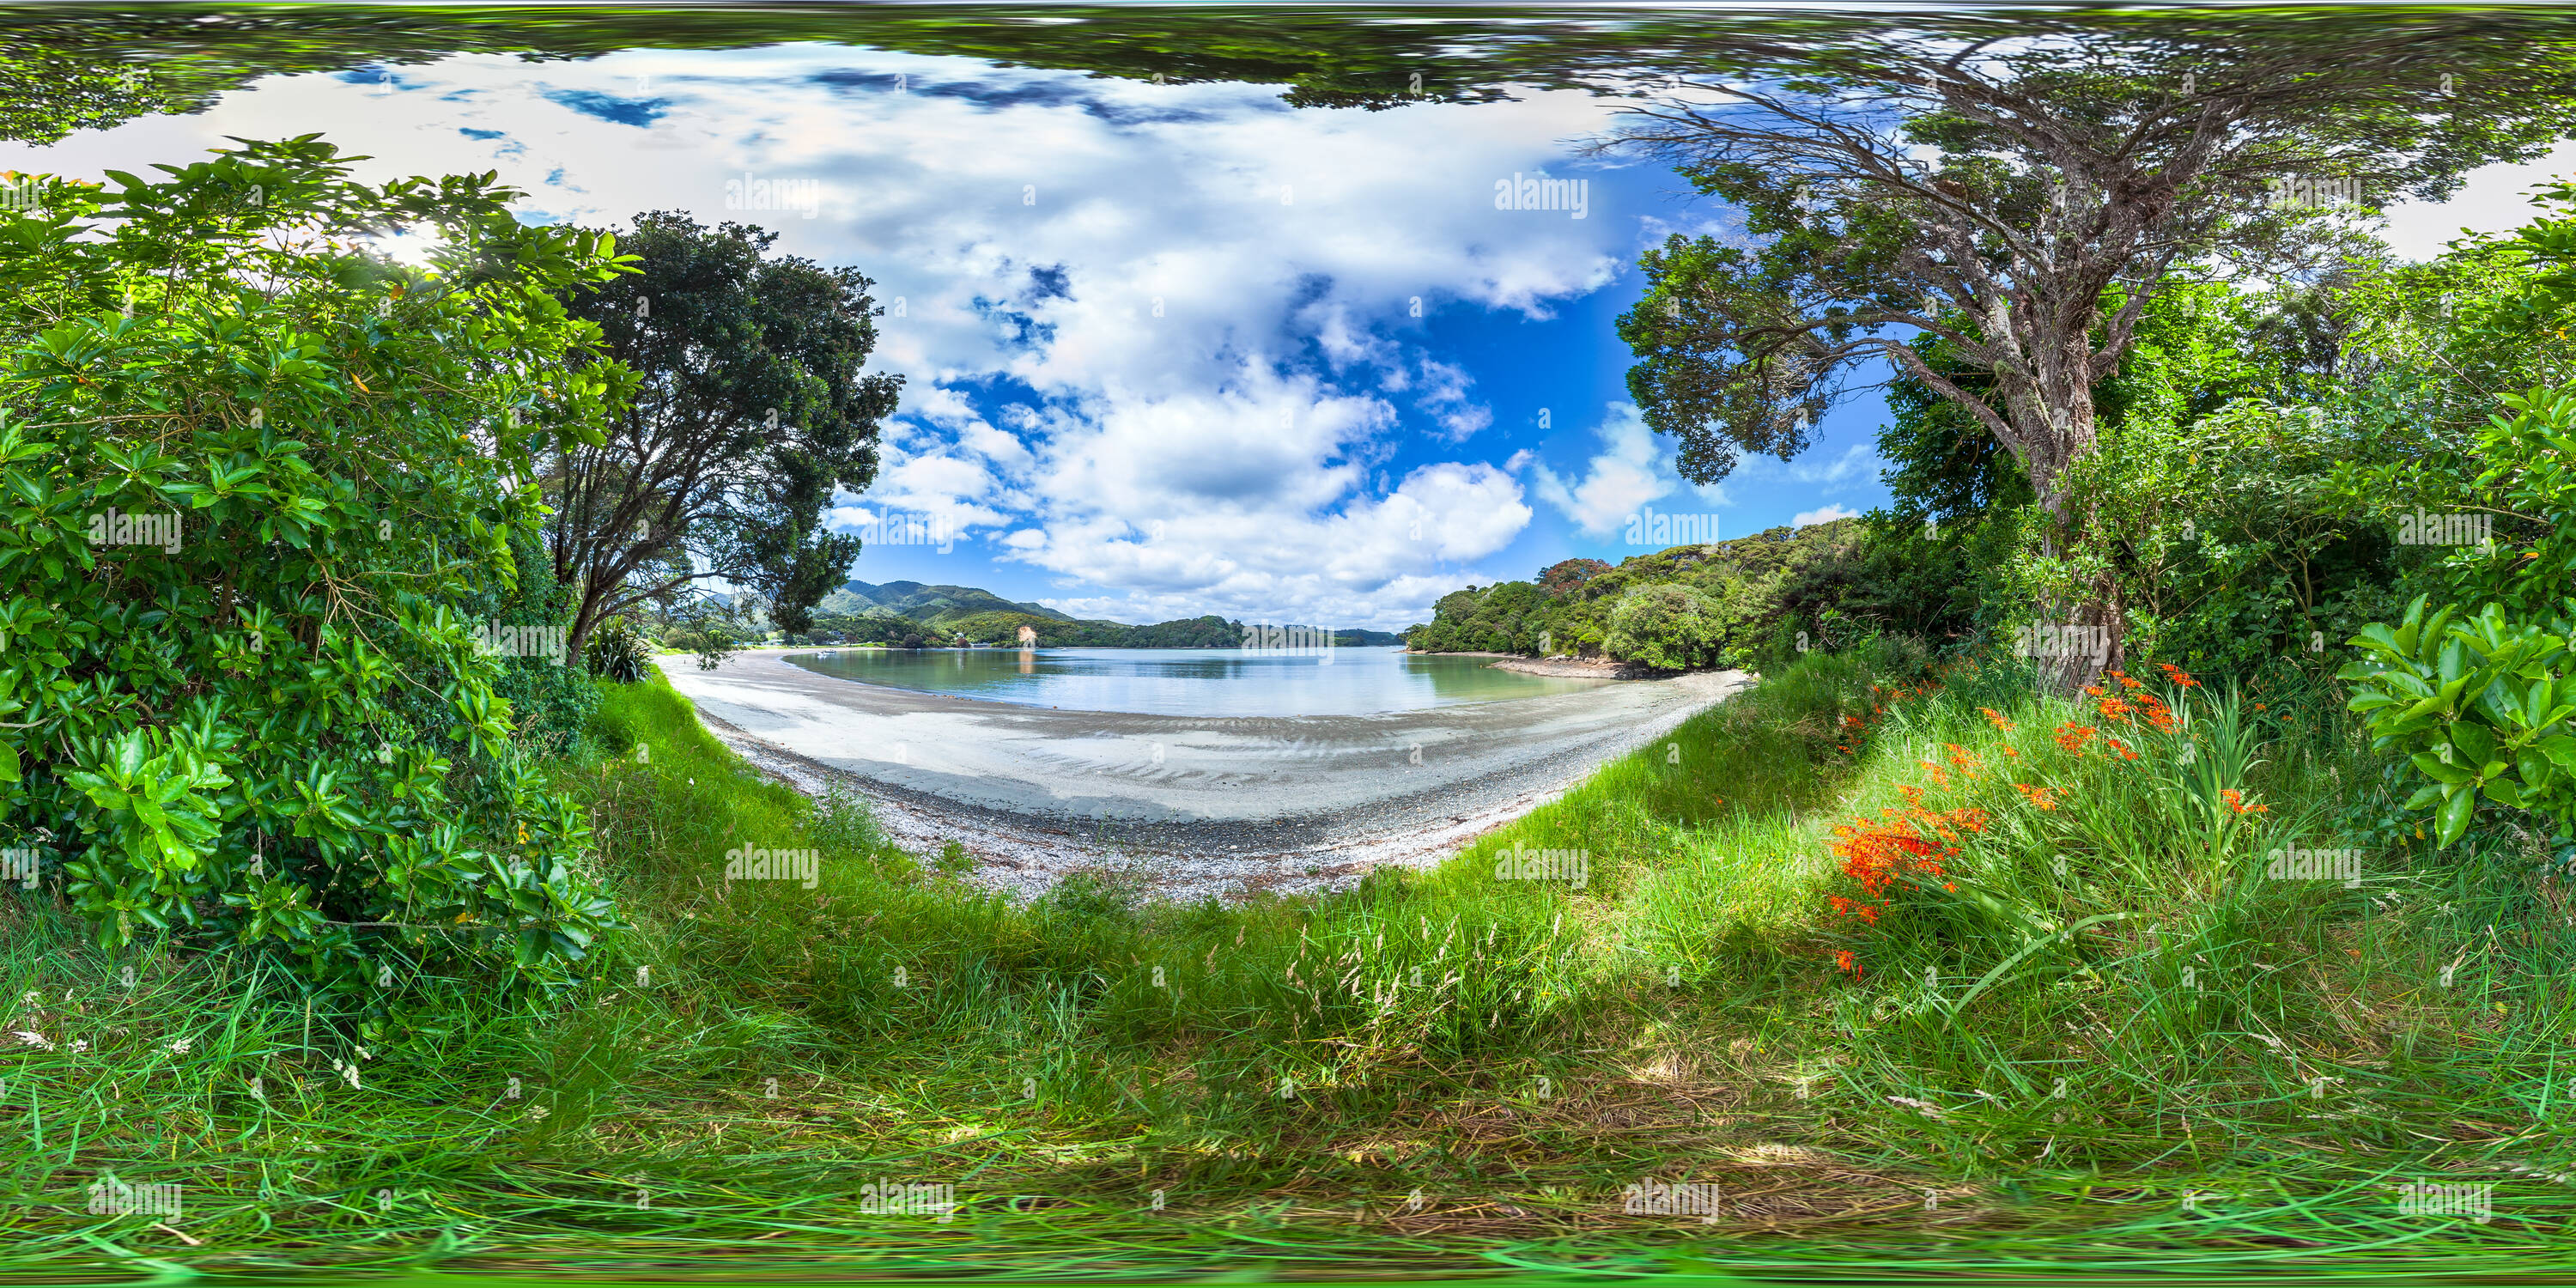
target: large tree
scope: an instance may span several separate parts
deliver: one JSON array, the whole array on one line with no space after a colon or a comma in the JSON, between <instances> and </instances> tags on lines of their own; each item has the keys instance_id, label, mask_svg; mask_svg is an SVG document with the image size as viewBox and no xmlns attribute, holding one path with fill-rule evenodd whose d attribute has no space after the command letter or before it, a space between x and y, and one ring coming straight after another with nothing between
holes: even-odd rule
<instances>
[{"instance_id":1,"label":"large tree","mask_svg":"<svg viewBox=\"0 0 2576 1288\"><path fill-rule=\"evenodd\" d=\"M2077 32L2019 26L1886 34L1822 48L1792 41L1746 43L1722 80L1684 81L1601 147L1666 157L1700 191L1742 211L1742 236L1673 237L1643 258L1650 289L1619 329L1640 359L1629 380L1649 426L1678 437L1683 476L1703 484L1727 476L1743 450L1794 457L1857 374L1898 371L1954 403L2013 455L2050 518L2049 546L2064 573L2050 617L2108 632L2110 665L2121 665L2122 605L2073 468L2097 443L2095 387L2116 370L2156 292L2194 270L2295 275L2325 271L2351 243L2318 195L2351 196L2350 214L2403 195L2439 199L2475 164L2535 156L2566 131L2576 99L2576 62L2565 39L2463 44L2428 26L2340 27L2330 43L2278 22ZM2087 683L2104 659L2063 658L2052 675L2065 688ZM1945 372L1907 340L1928 331L1958 364Z\"/></svg>"},{"instance_id":2,"label":"large tree","mask_svg":"<svg viewBox=\"0 0 2576 1288\"><path fill-rule=\"evenodd\" d=\"M821 519L836 490L862 491L874 480L880 424L895 409L900 377L862 372L876 339L870 280L852 268L826 268L802 257L765 255L777 233L731 221L710 229L679 212L651 212L619 239L639 270L569 299L572 312L601 326L607 354L636 374L638 388L601 445L567 442L541 480L554 507L547 538L559 578L579 589L570 645L577 649L600 620L641 603L666 602L709 579L723 577L759 596L778 628L795 634L810 629L810 610L841 581L860 548L857 536L824 532Z\"/></svg>"}]
</instances>

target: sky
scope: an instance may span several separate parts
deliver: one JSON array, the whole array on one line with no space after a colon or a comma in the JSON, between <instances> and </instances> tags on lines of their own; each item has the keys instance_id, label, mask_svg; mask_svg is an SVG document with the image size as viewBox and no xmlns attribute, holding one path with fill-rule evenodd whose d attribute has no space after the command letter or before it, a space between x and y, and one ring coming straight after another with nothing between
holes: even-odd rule
<instances>
[{"instance_id":1,"label":"sky","mask_svg":"<svg viewBox=\"0 0 2576 1288\"><path fill-rule=\"evenodd\" d=\"M371 179L492 170L527 193L522 219L615 227L650 209L762 224L781 233L774 250L861 268L888 309L871 366L906 380L873 487L838 499L831 524L878 535L850 571L855 580L970 585L1079 616L1143 623L1196 615L1388 630L1427 620L1438 597L1584 555L1615 562L1663 543L1627 544L1631 515L1710 515L1722 538L1863 513L1887 500L1874 447L1885 405L1865 391L1826 417L1814 446L1792 462L1749 456L1723 483L1695 487L1675 473L1672 442L1645 429L1624 388L1629 356L1613 325L1644 289L1636 257L1669 234L1729 233L1733 220L1657 165L1582 160L1578 146L1614 125L1617 103L1577 93L1530 93L1512 104L1407 106L1385 111L1290 109L1265 85L1161 85L836 46L794 45L745 52L637 51L568 63L464 55L426 66L265 79L196 116L146 119L42 148L0 144L0 166L76 176L195 160L230 137L273 138L322 131ZM2385 234L2402 255L2423 258L2463 228L2497 232L2526 221L2528 186L2576 167L2565 147L2543 163L2481 170L2452 202L2397 210ZM1496 209L1497 183L1542 177L1581 183L1576 209Z\"/></svg>"}]
</instances>

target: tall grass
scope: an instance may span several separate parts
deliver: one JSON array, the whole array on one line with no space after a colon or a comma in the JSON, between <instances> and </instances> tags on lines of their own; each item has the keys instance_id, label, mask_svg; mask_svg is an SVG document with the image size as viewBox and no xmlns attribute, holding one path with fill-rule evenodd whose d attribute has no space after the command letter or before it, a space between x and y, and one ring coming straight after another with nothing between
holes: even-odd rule
<instances>
[{"instance_id":1,"label":"tall grass","mask_svg":"<svg viewBox=\"0 0 2576 1288\"><path fill-rule=\"evenodd\" d=\"M464 981L402 980L383 1019L331 1012L242 957L194 950L116 962L85 948L46 897L0 904L0 968L10 1006L0 1067L5 1174L24 1215L0 1265L288 1260L585 1264L616 1257L1020 1269L1056 1279L1258 1256L1288 1273L1523 1264L1657 1268L1698 1237L1792 1230L1802 1239L1728 1252L1734 1266L1945 1260L2000 1269L2335 1254L2386 1261L2452 1249L2559 1251L2568 1187L2509 1169L2564 1173L2565 897L2507 836L2440 859L2375 841L2361 888L2267 877L2271 850L2328 847L2387 809L2377 768L2328 703L2173 693L2171 733L2036 694L2010 669L1951 670L1929 689L1921 655L1890 647L1807 659L1428 872L1383 871L1341 896L1151 905L1107 875L1016 904L888 844L853 799L811 803L744 767L663 683L606 688L588 760L558 765L558 786L592 808L605 870L635 928L569 997L514 1007ZM1935 879L1900 881L1874 925L1834 913L1837 831L1913 811L1984 811ZM104 1171L185 1185L178 1222L82 1212L82 1187ZM1649 1177L1721 1182L1722 1224L1623 1215L1621 1189ZM2402 1215L2389 1183L2498 1180L2489 1226ZM861 1212L859 1185L875 1180L949 1182L965 1207L951 1222ZM817 884L723 880L734 847L820 850ZM1586 881L1497 879L1497 859L1528 850L1580 852Z\"/></svg>"}]
</instances>

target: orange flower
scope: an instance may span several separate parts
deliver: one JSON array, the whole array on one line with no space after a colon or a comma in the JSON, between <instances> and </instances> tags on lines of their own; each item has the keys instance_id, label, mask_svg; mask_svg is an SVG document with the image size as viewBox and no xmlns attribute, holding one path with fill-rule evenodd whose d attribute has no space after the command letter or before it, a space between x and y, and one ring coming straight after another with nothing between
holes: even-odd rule
<instances>
[{"instance_id":1,"label":"orange flower","mask_svg":"<svg viewBox=\"0 0 2576 1288\"><path fill-rule=\"evenodd\" d=\"M2001 754L2009 758L2018 758L2018 751L2010 747L2005 747L2001 749Z\"/></svg>"},{"instance_id":2,"label":"orange flower","mask_svg":"<svg viewBox=\"0 0 2576 1288\"><path fill-rule=\"evenodd\" d=\"M2130 749L2117 739L2105 738L2104 742L2107 747L2125 760L2138 760L2138 753Z\"/></svg>"},{"instance_id":3,"label":"orange flower","mask_svg":"<svg viewBox=\"0 0 2576 1288\"><path fill-rule=\"evenodd\" d=\"M2065 790L2015 783L2015 787L2032 803L2044 811L2055 810L2057 802L2052 796L2052 792Z\"/></svg>"},{"instance_id":4,"label":"orange flower","mask_svg":"<svg viewBox=\"0 0 2576 1288\"><path fill-rule=\"evenodd\" d=\"M2055 735L2055 739L2063 750L2080 755L2085 745L2095 734L2095 727L2078 725L2068 722L2060 725Z\"/></svg>"},{"instance_id":5,"label":"orange flower","mask_svg":"<svg viewBox=\"0 0 2576 1288\"><path fill-rule=\"evenodd\" d=\"M2087 686L2083 691L2089 696L2099 698L2105 695L2105 690L2101 687L2097 685L2095 686Z\"/></svg>"},{"instance_id":6,"label":"orange flower","mask_svg":"<svg viewBox=\"0 0 2576 1288\"><path fill-rule=\"evenodd\" d=\"M2142 690L2144 687L2143 683L2120 671L2112 671L2107 673L2116 678L2124 688L2133 692Z\"/></svg>"},{"instance_id":7,"label":"orange flower","mask_svg":"<svg viewBox=\"0 0 2576 1288\"><path fill-rule=\"evenodd\" d=\"M2160 732L2171 732L2176 725L2170 708L2152 695L2141 694L2137 701L2137 708L2151 727Z\"/></svg>"},{"instance_id":8,"label":"orange flower","mask_svg":"<svg viewBox=\"0 0 2576 1288\"><path fill-rule=\"evenodd\" d=\"M1991 708L1979 708L1980 712L1986 717L1991 725L2000 731L2009 732L2013 731L2015 725Z\"/></svg>"},{"instance_id":9,"label":"orange flower","mask_svg":"<svg viewBox=\"0 0 2576 1288\"><path fill-rule=\"evenodd\" d=\"M2155 664L2165 672L2169 680L2177 686L2184 688L2199 687L2200 682L2181 669L2169 663L2160 662Z\"/></svg>"},{"instance_id":10,"label":"orange flower","mask_svg":"<svg viewBox=\"0 0 2576 1288\"><path fill-rule=\"evenodd\" d=\"M2221 796L2224 803L2237 814L2253 812L2268 812L2268 806L2261 804L2244 804L2238 789L2222 789Z\"/></svg>"},{"instance_id":11,"label":"orange flower","mask_svg":"<svg viewBox=\"0 0 2576 1288\"><path fill-rule=\"evenodd\" d=\"M1863 970L1856 962L1854 953L1849 950L1840 950L1835 953L1835 962L1838 968L1848 971L1857 979L1861 974Z\"/></svg>"},{"instance_id":12,"label":"orange flower","mask_svg":"<svg viewBox=\"0 0 2576 1288\"><path fill-rule=\"evenodd\" d=\"M2125 721L2133 709L2131 704L2119 698L2106 697L2099 700L2098 707L2102 715L2108 719Z\"/></svg>"}]
</instances>

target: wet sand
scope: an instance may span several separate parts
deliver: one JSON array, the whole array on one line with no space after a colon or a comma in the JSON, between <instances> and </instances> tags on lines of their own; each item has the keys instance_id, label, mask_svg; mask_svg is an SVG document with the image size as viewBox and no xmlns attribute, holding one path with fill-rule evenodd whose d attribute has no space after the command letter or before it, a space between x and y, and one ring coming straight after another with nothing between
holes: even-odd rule
<instances>
[{"instance_id":1,"label":"wet sand","mask_svg":"<svg viewBox=\"0 0 2576 1288\"><path fill-rule=\"evenodd\" d=\"M1751 683L1741 672L1700 673L1547 696L1360 716L1192 717L1034 708L826 678L785 662L785 650L738 654L710 673L683 655L659 659L675 687L694 702L708 727L765 771L813 794L837 784L872 800L881 822L908 850L931 855L953 839L977 857L976 882L1028 894L1082 867L1126 872L1163 897L1183 899L1342 887L1376 864L1431 865L1479 834L1539 807L1593 771Z\"/></svg>"}]
</instances>

